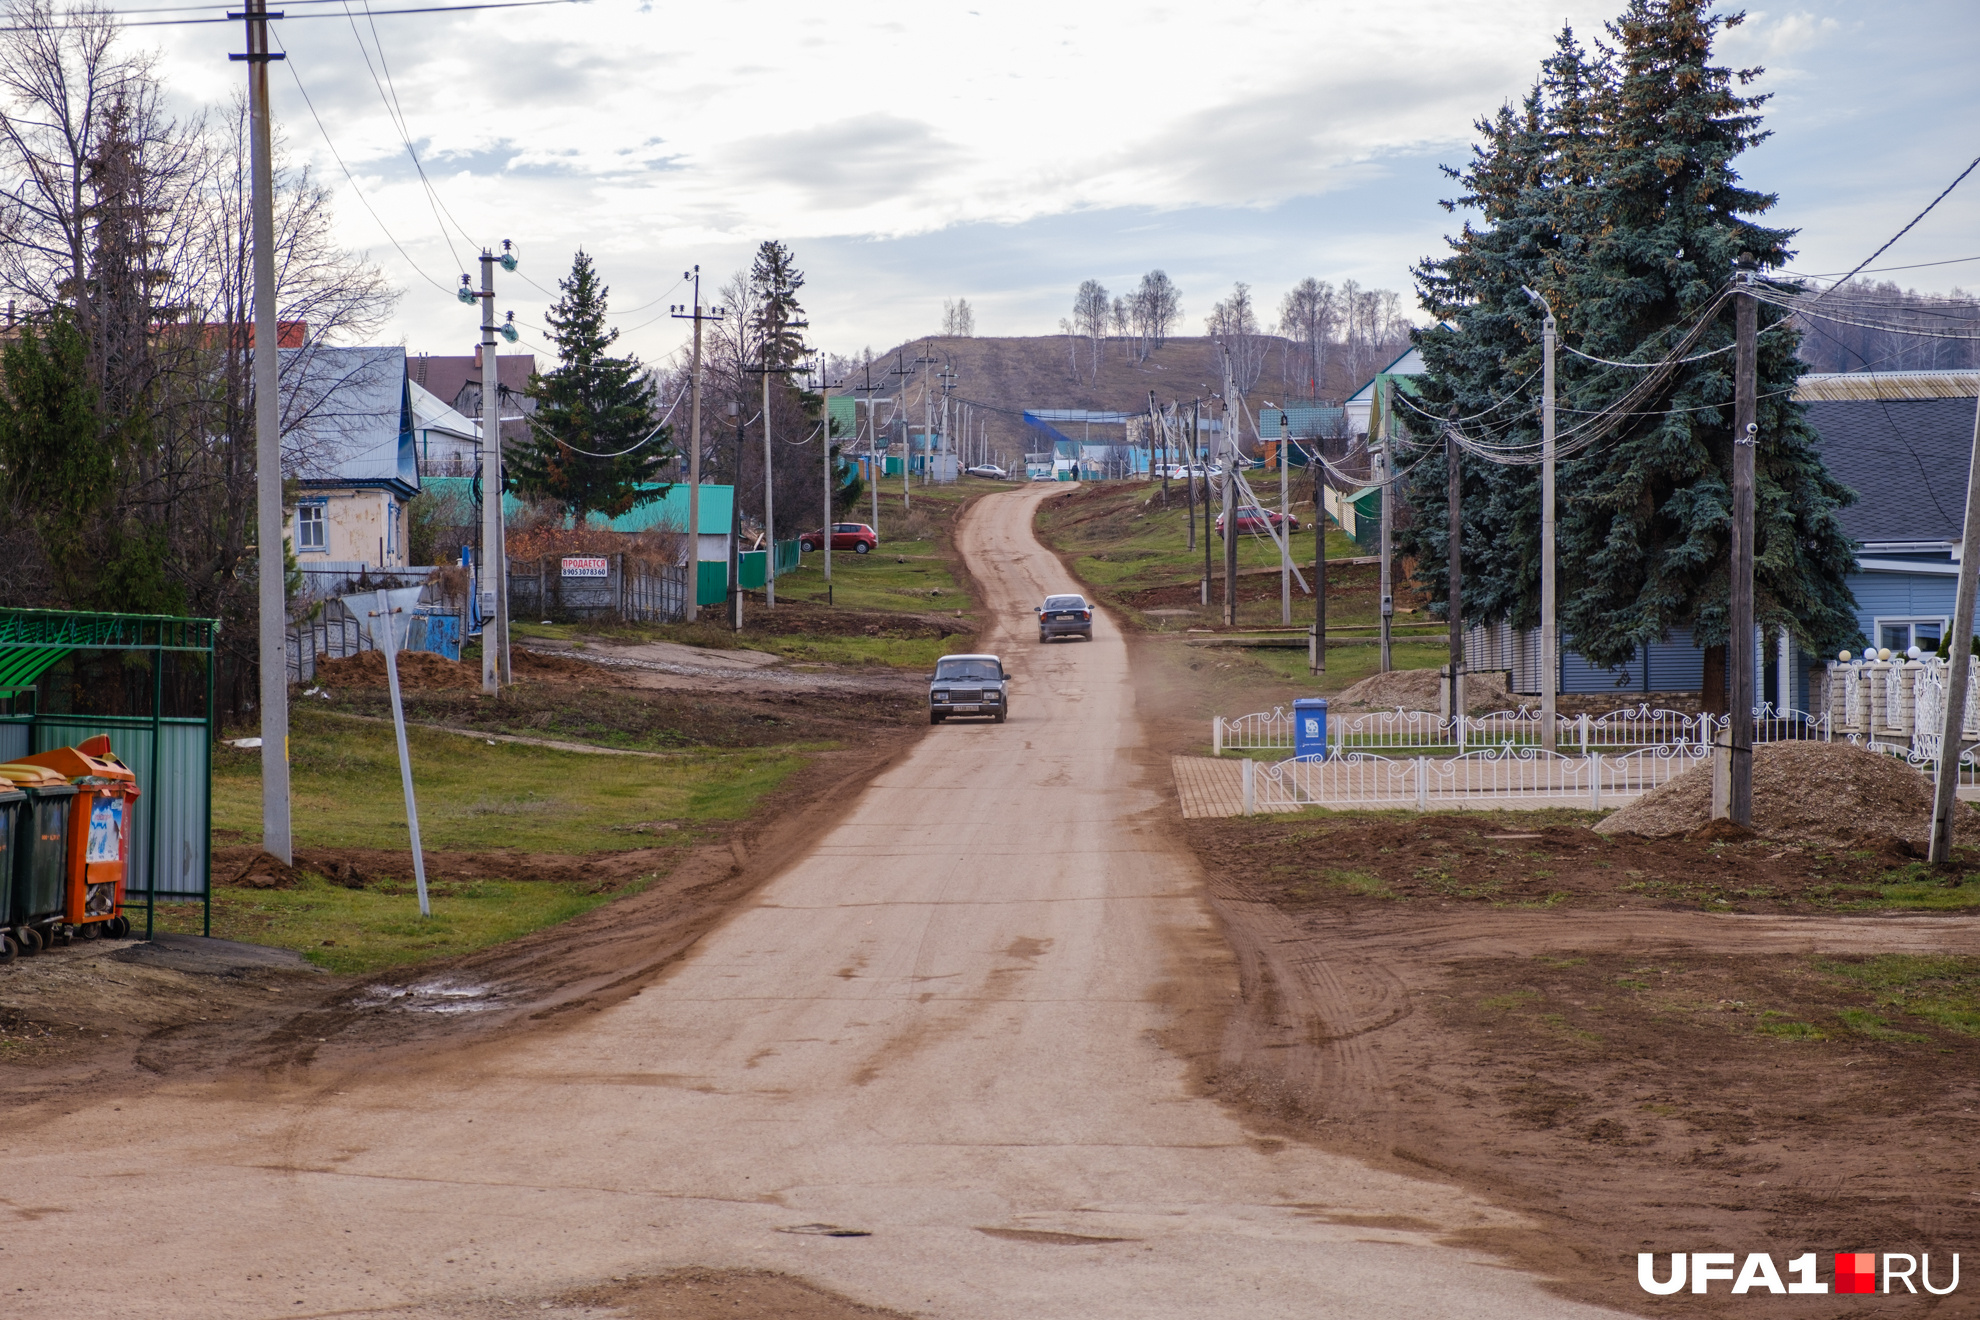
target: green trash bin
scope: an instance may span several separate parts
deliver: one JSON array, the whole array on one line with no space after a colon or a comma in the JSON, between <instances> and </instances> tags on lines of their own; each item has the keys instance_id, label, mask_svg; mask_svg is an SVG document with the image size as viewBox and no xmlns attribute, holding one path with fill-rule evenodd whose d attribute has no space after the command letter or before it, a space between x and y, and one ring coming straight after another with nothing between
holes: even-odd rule
<instances>
[{"instance_id":1,"label":"green trash bin","mask_svg":"<svg viewBox=\"0 0 1980 1320\"><path fill-rule=\"evenodd\" d=\"M0 785L23 794L11 850L12 908L9 924L23 953L33 953L49 945L63 922L66 909L67 837L70 809L78 790L60 775L43 767L0 765Z\"/></svg>"},{"instance_id":2,"label":"green trash bin","mask_svg":"<svg viewBox=\"0 0 1980 1320\"><path fill-rule=\"evenodd\" d=\"M13 854L27 796L24 791L0 783L0 963L11 962L18 951L18 941L13 932L13 886L11 882Z\"/></svg>"}]
</instances>

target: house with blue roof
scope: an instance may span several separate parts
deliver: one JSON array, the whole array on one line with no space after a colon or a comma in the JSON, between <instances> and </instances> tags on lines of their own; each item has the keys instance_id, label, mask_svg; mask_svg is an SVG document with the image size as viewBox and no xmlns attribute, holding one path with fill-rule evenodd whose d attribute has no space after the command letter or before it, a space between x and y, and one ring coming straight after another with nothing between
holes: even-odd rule
<instances>
[{"instance_id":1,"label":"house with blue roof","mask_svg":"<svg viewBox=\"0 0 1980 1320\"><path fill-rule=\"evenodd\" d=\"M313 344L280 351L283 476L295 482L299 495L289 514L287 530L292 550L302 568L349 570L406 567L405 507L421 490L412 401L405 374L405 349L396 347L337 348Z\"/></svg>"}]
</instances>

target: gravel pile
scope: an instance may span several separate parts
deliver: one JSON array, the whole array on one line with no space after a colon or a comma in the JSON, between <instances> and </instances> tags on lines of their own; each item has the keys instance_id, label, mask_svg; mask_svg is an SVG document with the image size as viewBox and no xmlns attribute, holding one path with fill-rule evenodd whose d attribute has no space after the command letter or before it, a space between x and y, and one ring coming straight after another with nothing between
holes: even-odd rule
<instances>
[{"instance_id":1,"label":"gravel pile","mask_svg":"<svg viewBox=\"0 0 1980 1320\"><path fill-rule=\"evenodd\" d=\"M1330 709L1365 710L1388 710L1439 711L1441 704L1440 687L1443 681L1435 668L1378 673L1353 685L1328 702ZM1508 709L1517 710L1522 703L1538 709L1537 697L1516 697L1507 690L1503 673L1467 675L1465 689L1469 714L1484 714Z\"/></svg>"},{"instance_id":2,"label":"gravel pile","mask_svg":"<svg viewBox=\"0 0 1980 1320\"><path fill-rule=\"evenodd\" d=\"M1896 758L1843 743L1787 742L1762 745L1755 749L1753 780L1753 829L1763 837L1791 842L1840 842L1898 839L1922 851L1929 842L1932 780ZM1691 834L1710 823L1712 767L1709 761L1681 775L1607 817L1594 828L1600 833L1662 838ZM1979 822L1963 804L1956 817L1955 837L1966 841L1980 834Z\"/></svg>"}]
</instances>

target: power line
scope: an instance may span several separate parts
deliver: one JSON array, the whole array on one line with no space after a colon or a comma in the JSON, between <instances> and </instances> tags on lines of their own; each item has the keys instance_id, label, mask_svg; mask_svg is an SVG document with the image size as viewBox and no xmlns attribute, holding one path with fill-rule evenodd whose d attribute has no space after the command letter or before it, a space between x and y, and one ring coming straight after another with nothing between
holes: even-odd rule
<instances>
[{"instance_id":1,"label":"power line","mask_svg":"<svg viewBox=\"0 0 1980 1320\"><path fill-rule=\"evenodd\" d=\"M293 55L283 51L289 56L283 62L289 67L298 88L328 148L349 181L356 196L400 255L414 271L444 293L452 292L448 286L436 280L419 266L392 233L372 206L336 147L300 78ZM279 50L284 50L271 28L269 36Z\"/></svg>"},{"instance_id":2,"label":"power line","mask_svg":"<svg viewBox=\"0 0 1980 1320\"><path fill-rule=\"evenodd\" d=\"M1831 292L1859 274L1873 261L1896 243L1922 220L1962 182L1980 166L1980 157L1976 157L1943 191L1916 216L1854 269L1831 287Z\"/></svg>"},{"instance_id":3,"label":"power line","mask_svg":"<svg viewBox=\"0 0 1980 1320\"><path fill-rule=\"evenodd\" d=\"M355 22L355 17L346 3L345 12L374 86L379 94L388 118L408 152L429 202L429 207L456 266L464 269L441 216L442 208L412 144L402 118L395 114L394 98L388 98L384 86L380 82L377 69L372 64L371 55ZM383 54L381 46L380 57L382 62Z\"/></svg>"},{"instance_id":4,"label":"power line","mask_svg":"<svg viewBox=\"0 0 1980 1320\"><path fill-rule=\"evenodd\" d=\"M587 3L591 0L488 0L483 3L402 8L376 11L379 16L457 12ZM237 23L241 19L220 17L137 21L122 23L122 27L148 27ZM74 23L52 23L0 26L0 33L73 31L90 25ZM301 13L286 16L285 21L341 17L333 13ZM102 17L119 18L119 11L100 11Z\"/></svg>"}]
</instances>

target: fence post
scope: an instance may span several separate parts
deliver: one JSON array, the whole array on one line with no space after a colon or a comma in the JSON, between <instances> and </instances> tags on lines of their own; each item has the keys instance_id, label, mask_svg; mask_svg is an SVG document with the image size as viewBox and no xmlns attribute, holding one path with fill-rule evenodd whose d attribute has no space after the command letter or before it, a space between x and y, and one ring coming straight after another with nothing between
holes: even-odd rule
<instances>
[{"instance_id":1,"label":"fence post","mask_svg":"<svg viewBox=\"0 0 1980 1320\"><path fill-rule=\"evenodd\" d=\"M1223 752L1223 721L1221 716L1213 716L1213 756L1221 756Z\"/></svg>"},{"instance_id":2,"label":"fence post","mask_svg":"<svg viewBox=\"0 0 1980 1320\"><path fill-rule=\"evenodd\" d=\"M1598 752L1586 760L1590 773L1591 795L1591 810L1602 810L1601 792L1602 755Z\"/></svg>"},{"instance_id":3,"label":"fence post","mask_svg":"<svg viewBox=\"0 0 1980 1320\"><path fill-rule=\"evenodd\" d=\"M1416 778L1416 804L1419 811L1427 810L1427 778L1425 767L1428 757L1416 757L1413 762L1413 768Z\"/></svg>"},{"instance_id":4,"label":"fence post","mask_svg":"<svg viewBox=\"0 0 1980 1320\"><path fill-rule=\"evenodd\" d=\"M1585 710L1579 717L1577 722L1579 745L1581 753L1586 756L1588 750L1589 728L1589 718Z\"/></svg>"},{"instance_id":5,"label":"fence post","mask_svg":"<svg viewBox=\"0 0 1980 1320\"><path fill-rule=\"evenodd\" d=\"M1243 814L1248 817L1255 814L1256 806L1255 780L1256 762L1253 758L1245 757L1242 763Z\"/></svg>"}]
</instances>

